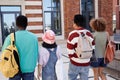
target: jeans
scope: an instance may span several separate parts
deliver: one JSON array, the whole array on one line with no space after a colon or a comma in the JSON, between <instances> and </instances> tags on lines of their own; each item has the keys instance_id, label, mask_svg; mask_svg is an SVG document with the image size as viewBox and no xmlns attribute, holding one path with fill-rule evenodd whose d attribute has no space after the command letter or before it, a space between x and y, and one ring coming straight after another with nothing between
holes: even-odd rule
<instances>
[{"instance_id":1,"label":"jeans","mask_svg":"<svg viewBox=\"0 0 120 80\"><path fill-rule=\"evenodd\" d=\"M19 73L12 78L9 78L9 80L22 80L20 79L25 80L34 80L34 72L30 72L32 73Z\"/></svg>"},{"instance_id":2,"label":"jeans","mask_svg":"<svg viewBox=\"0 0 120 80\"><path fill-rule=\"evenodd\" d=\"M79 75L80 76L80 80L88 80L89 68L89 66L76 66L70 63L69 65L68 76L68 80L77 80L77 76Z\"/></svg>"},{"instance_id":3,"label":"jeans","mask_svg":"<svg viewBox=\"0 0 120 80\"><path fill-rule=\"evenodd\" d=\"M48 50L50 54L47 64L46 63L45 67L42 68L42 80L57 80L57 77L55 71L55 66L58 58L57 57L56 52L57 48L53 48L55 49L53 51L49 49L46 50Z\"/></svg>"}]
</instances>

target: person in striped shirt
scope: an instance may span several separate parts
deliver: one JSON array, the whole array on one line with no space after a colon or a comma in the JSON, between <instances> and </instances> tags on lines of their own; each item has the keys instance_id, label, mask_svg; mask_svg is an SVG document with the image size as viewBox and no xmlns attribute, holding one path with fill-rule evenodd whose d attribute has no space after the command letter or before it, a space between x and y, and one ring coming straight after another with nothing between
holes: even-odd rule
<instances>
[{"instance_id":1,"label":"person in striped shirt","mask_svg":"<svg viewBox=\"0 0 120 80\"><path fill-rule=\"evenodd\" d=\"M93 37L93 36L89 30L85 29L84 22L85 24L85 19L83 15L78 14L74 16L74 22L73 26L74 30L69 33L67 41L67 47L68 55L70 60L68 74L68 79L71 80L77 80L77 76L79 75L80 76L80 80L88 80L88 76L90 63L90 58L86 59L82 59L78 57L75 51L75 50L77 47L78 39L80 35L80 34L85 33L85 35L89 37L92 41L91 42L91 43L94 50L95 43Z\"/></svg>"}]
</instances>

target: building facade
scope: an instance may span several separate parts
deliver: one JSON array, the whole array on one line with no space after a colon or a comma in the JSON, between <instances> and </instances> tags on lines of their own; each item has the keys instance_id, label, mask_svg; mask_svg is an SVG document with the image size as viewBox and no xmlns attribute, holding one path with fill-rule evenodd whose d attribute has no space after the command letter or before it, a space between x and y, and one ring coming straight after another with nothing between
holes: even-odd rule
<instances>
[{"instance_id":1,"label":"building facade","mask_svg":"<svg viewBox=\"0 0 120 80\"><path fill-rule=\"evenodd\" d=\"M116 26L115 24L116 30L117 31L115 32L120 33L120 0L113 0L113 16L114 14L113 19L114 19L116 23L115 22Z\"/></svg>"},{"instance_id":2,"label":"building facade","mask_svg":"<svg viewBox=\"0 0 120 80\"><path fill-rule=\"evenodd\" d=\"M48 29L52 29L56 34L56 39L66 39L70 31L74 29L72 28L73 22L73 18L75 14L82 14L85 16L86 20L86 28L90 30L92 29L89 27L89 23L90 19L94 18L103 17L107 20L107 29L106 29L111 35L112 33L112 15L113 9L112 4L113 6L113 1L111 0L1 0L0 5L0 32L1 42L2 44L4 40L7 35L13 30L17 30L15 23L15 18L19 15L21 14L26 16L28 17L28 21L29 23L27 29L28 30L34 33L35 33L38 38L39 42L41 39L41 37L45 30Z\"/></svg>"}]
</instances>

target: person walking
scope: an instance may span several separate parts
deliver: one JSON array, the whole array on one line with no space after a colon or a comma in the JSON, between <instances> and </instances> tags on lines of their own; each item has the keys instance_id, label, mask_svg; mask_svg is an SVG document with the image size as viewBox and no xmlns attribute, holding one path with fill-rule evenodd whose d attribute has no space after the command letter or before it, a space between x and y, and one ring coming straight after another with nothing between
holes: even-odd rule
<instances>
[{"instance_id":1,"label":"person walking","mask_svg":"<svg viewBox=\"0 0 120 80\"><path fill-rule=\"evenodd\" d=\"M101 79L102 80L106 80L106 77L104 73L103 74L104 66L105 68L107 64L104 63L104 58L106 46L107 41L109 37L109 36L107 32L106 30L105 32L106 28L106 22L104 18L99 18L97 19L93 19L90 21L90 25L95 32L94 34L95 44L95 55L97 59L97 61L95 62L91 62L91 66L93 67L94 76L94 80L99 80L99 76Z\"/></svg>"},{"instance_id":2,"label":"person walking","mask_svg":"<svg viewBox=\"0 0 120 80\"><path fill-rule=\"evenodd\" d=\"M91 32L86 29L85 28L84 23L85 25L85 19L83 15L78 14L74 16L74 22L73 26L74 30L70 32L67 40L67 47L68 55L70 60L68 74L68 79L71 80L77 80L77 76L79 75L80 76L80 80L88 80L88 76L90 63L90 58L85 59L81 58L78 57L81 55L78 56L75 49L77 48L78 40L81 35L82 37L83 32L84 33L84 37L85 36L91 40L91 44L93 49L94 49L94 44L95 46L93 37L91 33ZM80 45L83 46L85 45ZM87 53L86 54L87 56Z\"/></svg>"},{"instance_id":3,"label":"person walking","mask_svg":"<svg viewBox=\"0 0 120 80\"><path fill-rule=\"evenodd\" d=\"M22 80L20 79L25 80L34 80L34 72L38 58L38 40L36 36L32 33L26 30L28 23L27 17L22 15L21 15L17 17L16 20L16 24L19 30L15 32L15 44L18 50L20 63L20 69L19 73L14 76L13 78L9 78L9 80ZM6 38L2 48L2 51L6 49L5 48L10 44L10 35L8 35L7 38Z\"/></svg>"},{"instance_id":4,"label":"person walking","mask_svg":"<svg viewBox=\"0 0 120 80\"><path fill-rule=\"evenodd\" d=\"M38 69L38 78L41 77L42 77L42 80L64 80L63 77L64 76L57 76L58 73L56 73L56 65L57 61L61 59L62 55L60 54L62 54L62 50L61 50L60 46L57 45L55 39L55 33L51 30L47 30L44 34L42 38L43 42L41 47L40 50L39 56ZM61 65L63 64L61 64L57 67L61 66L62 67ZM61 73L62 75L64 74L62 73ZM59 79L57 78L60 77Z\"/></svg>"}]
</instances>

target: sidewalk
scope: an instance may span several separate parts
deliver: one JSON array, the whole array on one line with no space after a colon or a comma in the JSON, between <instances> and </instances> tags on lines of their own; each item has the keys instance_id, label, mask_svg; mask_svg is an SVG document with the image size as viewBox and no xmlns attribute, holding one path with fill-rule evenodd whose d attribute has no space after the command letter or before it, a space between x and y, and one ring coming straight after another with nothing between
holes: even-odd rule
<instances>
[{"instance_id":1,"label":"sidewalk","mask_svg":"<svg viewBox=\"0 0 120 80\"><path fill-rule=\"evenodd\" d=\"M62 54L63 55L62 58L63 58L63 63L64 63L64 70L66 71L64 73L65 73L66 79L65 80L68 80L68 77L67 74L68 74L68 68L69 66L68 65L69 65L69 60L67 56L66 41L65 40L59 40L59 41L57 41L57 44L59 44L61 47L62 48L62 51L63 53ZM117 80L117 79L113 78L110 74L108 74L108 70L106 68L105 73L107 73L106 76L107 76L107 80ZM93 75L93 72L92 69L90 68L90 71L89 71L89 80L95 80L93 79L94 75ZM0 80L7 80L5 77L2 76L0 73ZM34 74L37 75L37 73ZM110 69L109 71L111 71ZM119 78L118 80L120 80ZM78 77L78 78L80 78ZM113 72L113 71L112 71ZM113 73L114 74L114 73Z\"/></svg>"}]
</instances>

